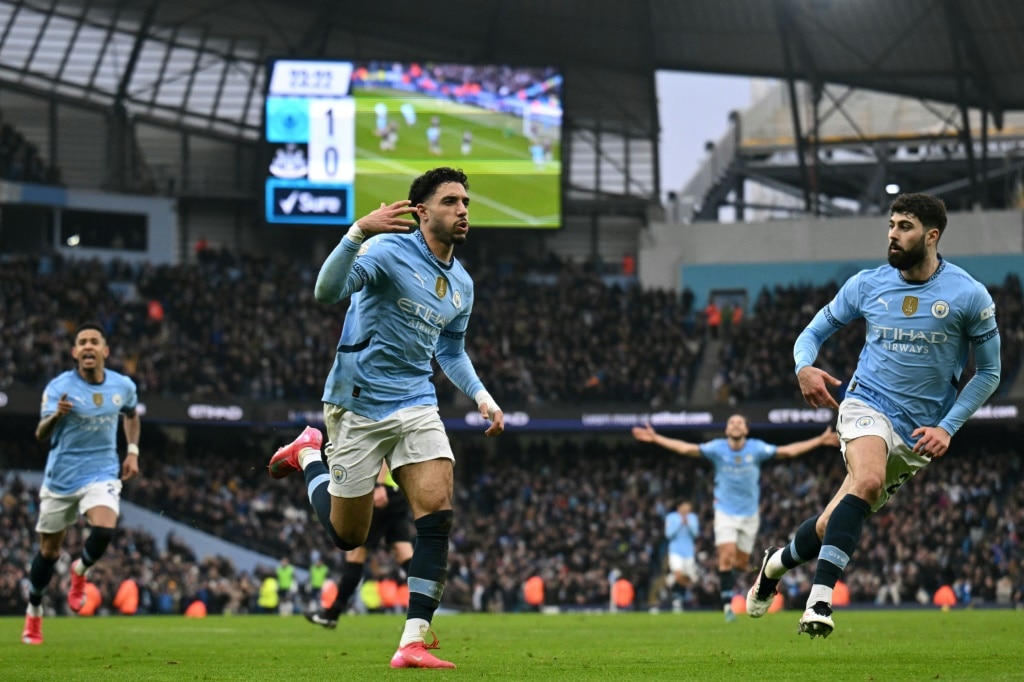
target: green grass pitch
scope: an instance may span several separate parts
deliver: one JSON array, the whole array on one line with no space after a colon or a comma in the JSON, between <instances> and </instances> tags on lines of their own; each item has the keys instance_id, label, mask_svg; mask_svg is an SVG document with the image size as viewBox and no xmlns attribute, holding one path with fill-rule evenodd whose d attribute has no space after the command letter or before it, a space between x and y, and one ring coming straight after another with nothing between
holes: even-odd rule
<instances>
[{"instance_id":1,"label":"green grass pitch","mask_svg":"<svg viewBox=\"0 0 1024 682\"><path fill-rule=\"evenodd\" d=\"M404 675L440 675L448 679L550 680L836 680L1024 680L1024 611L966 610L840 611L836 615L836 631L826 640L796 634L798 613L788 610L757 621L744 617L728 625L716 611L673 614L463 614L438 616L433 623L441 640L440 655L456 663L459 669L424 673L390 669L388 664L400 634L403 616L377 615L344 617L333 632L309 625L301 616L158 617L45 618L43 646L29 646L19 643L23 618L0 617L0 677L5 680L362 680Z\"/></svg>"},{"instance_id":2,"label":"green grass pitch","mask_svg":"<svg viewBox=\"0 0 1024 682\"><path fill-rule=\"evenodd\" d=\"M356 152L358 163L355 186L355 215L361 216L378 207L381 201L394 201L406 198L410 180L431 167L446 165L464 169L470 180L470 226L549 228L561 225L561 160L560 139L553 139L552 159L539 168L534 165L521 119L452 102L388 90L356 91ZM394 150L381 150L373 107L378 101L387 103L389 121L398 125L398 140ZM440 118L442 155L429 153L426 132L433 116ZM408 125L400 113L401 104L413 104L416 111L416 124ZM466 130L473 134L472 151L464 156L461 149L462 135Z\"/></svg>"}]
</instances>

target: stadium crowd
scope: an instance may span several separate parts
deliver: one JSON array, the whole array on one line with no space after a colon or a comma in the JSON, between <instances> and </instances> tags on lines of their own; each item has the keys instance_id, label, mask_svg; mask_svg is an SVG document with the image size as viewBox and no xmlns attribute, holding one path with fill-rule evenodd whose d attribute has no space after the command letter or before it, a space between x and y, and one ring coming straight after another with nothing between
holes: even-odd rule
<instances>
[{"instance_id":1,"label":"stadium crowd","mask_svg":"<svg viewBox=\"0 0 1024 682\"><path fill-rule=\"evenodd\" d=\"M340 311L317 304L312 295L316 271L283 256L258 258L206 251L197 264L186 266L137 266L33 257L6 256L0 275L0 389L16 384L41 389L46 380L67 367L71 332L86 314L101 321L111 340L110 365L134 377L142 396L168 396L185 400L236 399L287 399L318 402L340 331ZM522 281L518 273L500 275L483 270L479 277L494 283L478 289L468 349L488 386L505 404L568 403L622 400L671 405L685 401L701 351L699 323L678 295L605 285L600 276L585 267L565 263L554 273ZM439 398L443 404L457 400L455 388L438 372Z\"/></svg>"},{"instance_id":2,"label":"stadium crowd","mask_svg":"<svg viewBox=\"0 0 1024 682\"><path fill-rule=\"evenodd\" d=\"M718 589L713 547L711 467L685 462L622 439L524 438L502 440L490 451L472 439L457 451L456 524L452 538L446 607L487 611L526 610L521 587L534 574L543 578L547 603L570 607L597 607L609 603L609 574L616 569L637 588L636 608L665 605L663 518L681 496L693 501L702 521L698 548L701 579L691 590L688 607L717 607ZM939 585L952 585L962 603L1024 605L1024 457L1008 443L982 447L964 433L955 451L917 476L905 491L866 525L860 553L846 573L853 603L929 603ZM154 442L144 475L125 486L123 498L179 521L303 567L319 551L337 571L341 555L325 542L308 506L301 480L272 481L262 467L278 436L242 436L203 446L200 439L177 445ZM153 613L177 613L200 594L212 612L253 612L260 577L237 572L225 558L197 560L172 538L163 554L144 530L127 528L91 577L110 600L120 580L132 576L143 586L144 602ZM842 460L836 451L824 451L792 463L766 465L763 478L762 527L755 552L788 539L780 535L821 506L843 476ZM33 542L34 491L10 480L3 494L0 547L6 613L24 603L21 589ZM812 576L803 567L787 575L783 585L789 604L802 604ZM394 577L399 570L383 548L367 561L375 578ZM74 531L66 546L74 552L82 537ZM5 462L31 454L5 451Z\"/></svg>"},{"instance_id":3,"label":"stadium crowd","mask_svg":"<svg viewBox=\"0 0 1024 682\"><path fill-rule=\"evenodd\" d=\"M86 310L105 325L112 342L110 365L134 377L142 396L167 396L191 401L240 398L318 401L340 330L341 314L313 301L314 268L284 257L251 257L206 251L195 264L182 266L141 266L6 255L0 275L0 389L15 385L37 388L67 366L71 332ZM608 281L591 267L556 260L531 268L477 269L488 287L479 287L466 347L487 386L506 406L627 402L663 409L687 403L701 362L718 362L718 399L731 404L801 399L794 375L777 369L792 365L791 342L816 311L835 294L835 285L777 287L761 291L742 323L723 325L720 357L707 359L703 352L708 329L704 311L694 310L691 293L679 295ZM1002 284L989 286L997 305L1003 352L1002 393L1010 390L1024 356L1024 308L1020 278L1009 275ZM820 362L838 376L851 376L863 336L863 323L854 323L824 349ZM442 406L463 399L439 370L434 377Z\"/></svg>"},{"instance_id":4,"label":"stadium crowd","mask_svg":"<svg viewBox=\"0 0 1024 682\"><path fill-rule=\"evenodd\" d=\"M82 317L99 318L112 338L109 365L134 377L141 394L193 399L291 399L317 404L340 330L340 314L313 301L314 268L285 257L245 257L207 249L189 266L161 266L62 260L55 257L3 256L0 278L0 388L41 385L68 366L71 333ZM523 608L519 587L529 576L542 576L550 603L581 606L608 602L608 573L618 569L635 584L641 604L659 601L663 574L662 518L681 494L691 498L702 516L702 581L692 589L691 605L714 605L718 589L713 563L711 469L647 451L633 442L570 438L503 438L488 453L471 443L460 448L456 490L458 521L453 535L447 604L461 608L512 610ZM486 383L505 405L575 404L620 401L664 408L686 404L699 366L710 330L705 314L693 307L693 295L642 290L620 280L612 282L590 267L551 259L528 267L474 268L480 282L467 347ZM867 527L857 563L847 574L854 601L913 601L928 597L940 583L949 582L967 599L1023 602L1021 538L1024 514L1021 454L1009 444L986 452L962 435L953 454L924 472ZM155 427L146 431L144 445L160 456L148 458L143 477L126 486L123 498L266 554L304 567L316 551L338 564L341 556L323 542L300 481L273 482L264 473L265 457L288 438L264 429L217 429L175 440ZM760 292L749 314L721 327L721 399L731 403L800 399L790 367L792 338L835 292L835 285L778 287ZM197 562L180 544L161 554L146 533L126 528L94 580L115 582L134 574L144 583L155 613L203 589L225 610L249 610L258 577L241 575L222 559ZM822 505L843 474L838 456L824 455L782 467L765 467L762 538L766 546ZM5 600L20 592L33 535L34 491L8 481L0 527L0 554ZM1002 335L1004 392L1019 371L1024 344L1021 280L1012 276L991 287ZM850 376L864 328L853 325L826 347L820 361L838 376ZM32 438L0 444L0 471L18 466L41 469L42 458ZM806 590L810 575L798 570L786 575L786 588L792 597ZM439 373L436 382L442 406L458 400L454 387ZM369 563L385 574L397 569L381 551Z\"/></svg>"}]
</instances>

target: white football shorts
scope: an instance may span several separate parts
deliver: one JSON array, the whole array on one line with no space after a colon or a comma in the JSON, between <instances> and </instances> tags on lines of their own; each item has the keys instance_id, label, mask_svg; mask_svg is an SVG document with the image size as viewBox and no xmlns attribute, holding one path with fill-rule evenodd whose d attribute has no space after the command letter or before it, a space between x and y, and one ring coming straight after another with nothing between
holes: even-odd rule
<instances>
[{"instance_id":1,"label":"white football shorts","mask_svg":"<svg viewBox=\"0 0 1024 682\"><path fill-rule=\"evenodd\" d=\"M59 533L76 522L79 514L83 515L92 508L103 506L111 509L120 516L120 495L122 488L122 480L110 480L91 483L69 494L58 494L43 485L40 490L39 515L35 530L40 533Z\"/></svg>"},{"instance_id":2,"label":"white football shorts","mask_svg":"<svg viewBox=\"0 0 1024 682\"><path fill-rule=\"evenodd\" d=\"M715 509L714 522L714 532L716 546L728 543L735 543L739 551L749 555L753 549L755 539L760 523L759 513L751 516L735 516Z\"/></svg>"},{"instance_id":3,"label":"white football shorts","mask_svg":"<svg viewBox=\"0 0 1024 682\"><path fill-rule=\"evenodd\" d=\"M376 422L334 404L324 403L324 420L329 441L325 449L329 475L328 492L335 497L354 498L370 493L374 489L382 461L386 461L391 472L404 465L444 458L456 461L436 405L413 406L401 409Z\"/></svg>"},{"instance_id":4,"label":"white football shorts","mask_svg":"<svg viewBox=\"0 0 1024 682\"><path fill-rule=\"evenodd\" d=\"M884 489L872 507L871 512L876 512L894 495L901 485L930 463L930 459L913 451L895 431L890 420L876 409L857 399L849 398L842 401L840 406L836 431L840 440L840 448L845 460L847 444L854 439L870 435L878 436L885 441L888 453Z\"/></svg>"},{"instance_id":5,"label":"white football shorts","mask_svg":"<svg viewBox=\"0 0 1024 682\"><path fill-rule=\"evenodd\" d=\"M668 562L669 570L674 573L681 573L690 579L691 582L698 582L699 576L696 559L692 557L685 558L680 555L670 553L668 557Z\"/></svg>"}]
</instances>

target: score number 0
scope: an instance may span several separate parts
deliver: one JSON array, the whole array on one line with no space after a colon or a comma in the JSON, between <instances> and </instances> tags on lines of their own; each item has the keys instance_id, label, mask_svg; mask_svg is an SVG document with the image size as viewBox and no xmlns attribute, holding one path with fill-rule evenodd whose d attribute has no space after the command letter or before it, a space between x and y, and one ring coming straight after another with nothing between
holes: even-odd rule
<instances>
[{"instance_id":1,"label":"score number 0","mask_svg":"<svg viewBox=\"0 0 1024 682\"><path fill-rule=\"evenodd\" d=\"M310 182L322 184L352 184L355 179L355 99L349 97L345 98L309 99L308 178Z\"/></svg>"}]
</instances>

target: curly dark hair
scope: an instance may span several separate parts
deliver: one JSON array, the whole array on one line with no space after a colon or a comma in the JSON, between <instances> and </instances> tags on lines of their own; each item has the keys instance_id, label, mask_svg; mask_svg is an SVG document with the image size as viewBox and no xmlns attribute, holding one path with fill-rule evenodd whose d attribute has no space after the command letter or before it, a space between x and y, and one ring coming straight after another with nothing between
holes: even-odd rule
<instances>
[{"instance_id":1,"label":"curly dark hair","mask_svg":"<svg viewBox=\"0 0 1024 682\"><path fill-rule=\"evenodd\" d=\"M408 198L413 207L428 200L440 185L451 182L460 183L467 191L469 187L468 178L462 170L448 167L439 167L428 171L415 179L411 184ZM418 223L418 217L413 213L414 218Z\"/></svg>"},{"instance_id":2,"label":"curly dark hair","mask_svg":"<svg viewBox=\"0 0 1024 682\"><path fill-rule=\"evenodd\" d=\"M85 330L94 330L99 332L102 337L106 340L106 331L98 322L88 321L79 324L76 329L74 339L76 339L79 333Z\"/></svg>"},{"instance_id":3,"label":"curly dark hair","mask_svg":"<svg viewBox=\"0 0 1024 682\"><path fill-rule=\"evenodd\" d=\"M915 193L913 194L900 194L892 203L890 209L890 216L896 213L906 214L917 218L925 228L937 228L941 236L947 224L946 206L941 198L927 194Z\"/></svg>"}]
</instances>

